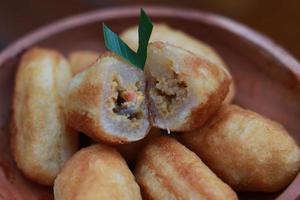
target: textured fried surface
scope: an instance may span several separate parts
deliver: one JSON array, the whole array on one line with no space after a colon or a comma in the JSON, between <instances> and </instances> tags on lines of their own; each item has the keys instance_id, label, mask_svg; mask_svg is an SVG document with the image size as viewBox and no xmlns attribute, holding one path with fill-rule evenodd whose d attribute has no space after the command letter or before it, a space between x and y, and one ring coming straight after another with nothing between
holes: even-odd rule
<instances>
[{"instance_id":1,"label":"textured fried surface","mask_svg":"<svg viewBox=\"0 0 300 200\"><path fill-rule=\"evenodd\" d=\"M48 185L52 185L55 178L64 163L74 152L77 148L77 135L66 126L62 108L62 104L65 92L65 88L68 82L71 78L71 73L69 65L65 59L56 51L37 48L35 48L25 53L22 58L16 75L14 92L13 107L13 116L11 125L12 129L12 148L15 159L18 166L27 177L41 184Z\"/></svg>"},{"instance_id":2,"label":"textured fried surface","mask_svg":"<svg viewBox=\"0 0 300 200\"><path fill-rule=\"evenodd\" d=\"M295 142L281 125L249 110L246 110L234 105L223 107L213 119L202 129L181 135L181 141L200 156L207 165L221 178L235 189L243 191L255 191L274 192L282 189L289 184L299 171L300 163L300 152L299 148Z\"/></svg>"},{"instance_id":3,"label":"textured fried surface","mask_svg":"<svg viewBox=\"0 0 300 200\"><path fill-rule=\"evenodd\" d=\"M125 87L125 85L133 85L137 82L140 82L140 93L145 93L145 84L143 72L130 65L118 57L111 53L105 53L99 58L95 64L88 69L77 75L71 80L67 90L67 94L65 108L68 124L75 129L88 135L96 140L108 143L120 144L138 140L143 138L149 130L148 113L146 107L146 103L144 98L139 108L144 113L140 121L129 121L124 116L113 114L112 104L116 104L111 100L116 98L114 89L109 89L115 87L112 77L117 76L122 78L120 86ZM127 75L122 75L122 73Z\"/></svg>"},{"instance_id":4,"label":"textured fried surface","mask_svg":"<svg viewBox=\"0 0 300 200\"><path fill-rule=\"evenodd\" d=\"M194 54L179 47L161 42L149 43L147 60L144 70L148 85L147 92L149 100L149 108L151 119L153 126L164 129L168 129L172 131L183 131L192 130L201 126L221 107L222 103L228 92L231 80L225 71L213 64L199 57ZM169 115L164 114L165 107L171 107Z\"/></svg>"},{"instance_id":5,"label":"textured fried surface","mask_svg":"<svg viewBox=\"0 0 300 200\"><path fill-rule=\"evenodd\" d=\"M141 140L127 144L123 144L116 146L117 149L127 162L129 164L134 164L137 158L137 156L147 143L148 143L154 138L161 136L162 132L160 129L152 127L146 137Z\"/></svg>"},{"instance_id":6,"label":"textured fried surface","mask_svg":"<svg viewBox=\"0 0 300 200\"><path fill-rule=\"evenodd\" d=\"M54 189L54 195L56 200L94 200L98 199L105 200L141 200L141 196L139 187L135 180L133 175L127 166L125 161L116 150L109 146L96 144L83 149L76 153L66 164L61 172L55 180Z\"/></svg>"},{"instance_id":7,"label":"textured fried surface","mask_svg":"<svg viewBox=\"0 0 300 200\"><path fill-rule=\"evenodd\" d=\"M68 59L70 63L72 74L75 75L83 71L89 67L96 62L97 58L99 57L99 53L95 51L81 50L77 50L79 51L74 51L69 54Z\"/></svg>"},{"instance_id":8,"label":"textured fried surface","mask_svg":"<svg viewBox=\"0 0 300 200\"><path fill-rule=\"evenodd\" d=\"M214 49L205 43L189 35L182 31L172 28L165 24L154 24L154 28L151 35L150 42L159 41L165 42L181 47L194 53L199 56L204 58L210 62L216 64L216 66L220 67L225 70L231 79L231 76L227 68L222 59ZM121 34L121 38L132 48L136 50L138 47L138 27L134 26L127 29ZM235 91L234 82L231 82L229 91L224 101L224 105L230 103L234 97Z\"/></svg>"},{"instance_id":9,"label":"textured fried surface","mask_svg":"<svg viewBox=\"0 0 300 200\"><path fill-rule=\"evenodd\" d=\"M147 145L139 157L135 172L136 179L141 188L142 194L144 199L178 199L182 200L186 199L188 200L192 199L211 200L223 200L237 199L235 192L226 184L221 181L195 154L176 141L176 140L170 137L162 136L164 137L155 138L152 142Z\"/></svg>"}]
</instances>

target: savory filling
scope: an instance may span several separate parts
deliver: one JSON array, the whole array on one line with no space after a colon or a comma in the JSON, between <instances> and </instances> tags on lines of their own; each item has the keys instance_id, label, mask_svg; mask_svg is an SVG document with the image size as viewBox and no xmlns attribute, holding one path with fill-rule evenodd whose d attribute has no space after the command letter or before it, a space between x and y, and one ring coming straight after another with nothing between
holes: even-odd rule
<instances>
[{"instance_id":1,"label":"savory filling","mask_svg":"<svg viewBox=\"0 0 300 200\"><path fill-rule=\"evenodd\" d=\"M150 93L151 97L154 101L156 108L157 109L161 116L166 117L173 114L181 105L187 96L187 86L185 82L179 79L178 74L177 75L174 71L173 74L171 78L162 78L164 77L155 78L155 87L151 89L150 88Z\"/></svg>"},{"instance_id":2,"label":"savory filling","mask_svg":"<svg viewBox=\"0 0 300 200\"><path fill-rule=\"evenodd\" d=\"M138 82L134 84L128 88L125 88L121 86L117 78L114 78L111 84L112 88L112 93L111 100L112 104L111 109L114 114L120 117L133 121L141 119L143 117L143 113L141 107L141 105L145 98L143 94L140 90L140 87Z\"/></svg>"}]
</instances>

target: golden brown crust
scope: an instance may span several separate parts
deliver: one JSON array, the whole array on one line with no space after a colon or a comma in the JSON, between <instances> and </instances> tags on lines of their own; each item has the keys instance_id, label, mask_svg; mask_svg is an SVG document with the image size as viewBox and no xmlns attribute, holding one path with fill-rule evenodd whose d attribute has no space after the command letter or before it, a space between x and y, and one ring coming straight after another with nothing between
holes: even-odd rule
<instances>
[{"instance_id":1,"label":"golden brown crust","mask_svg":"<svg viewBox=\"0 0 300 200\"><path fill-rule=\"evenodd\" d=\"M191 120L188 127L182 128L181 132L182 131L193 130L200 127L206 123L214 114L219 108L223 101L228 91L228 86L230 82L229 80L224 80L224 82L219 89L208 97L208 101L203 105L202 105L197 108L193 109L192 114L190 118Z\"/></svg>"},{"instance_id":2,"label":"golden brown crust","mask_svg":"<svg viewBox=\"0 0 300 200\"><path fill-rule=\"evenodd\" d=\"M101 140L100 141L111 144L125 144L130 142L125 138L115 137L111 135L107 135L106 133L95 119L95 117L90 117L88 113L86 113L78 111L72 111L68 113L68 124L72 127L76 127L76 131L77 130L84 133L97 141Z\"/></svg>"},{"instance_id":3,"label":"golden brown crust","mask_svg":"<svg viewBox=\"0 0 300 200\"><path fill-rule=\"evenodd\" d=\"M207 44L197 38L191 36L180 30L172 28L165 24L161 24L155 23L150 40L150 42L160 41L175 45L190 51L199 56L207 60L212 63L216 64L218 68L219 67L225 70L230 77L230 79L232 78L228 69L224 62L218 53L211 47ZM137 31L139 27L135 26L134 27L130 27L126 29L121 33L121 37L129 46L135 50L137 50L138 44ZM229 104L233 100L235 93L235 88L234 83L232 80L229 87L229 92L224 100L224 104Z\"/></svg>"},{"instance_id":4,"label":"golden brown crust","mask_svg":"<svg viewBox=\"0 0 300 200\"><path fill-rule=\"evenodd\" d=\"M13 112L11 122L11 147L17 166L27 177L36 182L45 185L52 185L55 178L64 162L75 152L78 146L77 134L66 125L61 105L64 97L64 90L67 83L71 78L71 74L69 66L66 60L57 52L53 50L34 48L23 54L20 65L16 74L13 103Z\"/></svg>"},{"instance_id":5,"label":"golden brown crust","mask_svg":"<svg viewBox=\"0 0 300 200\"><path fill-rule=\"evenodd\" d=\"M204 125L207 120L212 117L214 113L218 110L223 103L225 98L229 91L229 87L232 80L228 78L226 78L220 83L218 88L209 95L206 102L203 104L201 104L197 107L192 110L190 118L188 119L189 123L186 123L187 127L182 127L180 131L184 131L193 130L200 127ZM195 59L194 57L192 64L190 60L189 65L193 67L195 70L200 66L205 66L211 71L215 78L218 78L219 74L219 71L217 70L208 63L205 63L205 61L201 61L201 59Z\"/></svg>"},{"instance_id":6,"label":"golden brown crust","mask_svg":"<svg viewBox=\"0 0 300 200\"><path fill-rule=\"evenodd\" d=\"M104 131L102 126L100 125L98 116L100 99L104 87L101 80L98 81L98 84L91 84L90 82L93 78L97 79L98 73L88 73L84 78L83 82L87 83L81 84L79 88L68 95L67 100L67 104L71 104L76 101L83 102L86 107L94 112L86 112L79 109L73 109L67 110L67 121L69 125L77 130L86 134L95 140L99 140L103 142L118 144L127 143L127 138L114 137L113 135L109 135ZM101 56L103 57L108 56L113 56L109 52Z\"/></svg>"},{"instance_id":7,"label":"golden brown crust","mask_svg":"<svg viewBox=\"0 0 300 200\"><path fill-rule=\"evenodd\" d=\"M152 127L146 137L141 140L131 143L127 144L123 144L116 146L117 149L127 162L129 164L134 164L135 161L138 154L143 148L146 144L147 144L154 138L161 136L161 130L157 128Z\"/></svg>"},{"instance_id":8,"label":"golden brown crust","mask_svg":"<svg viewBox=\"0 0 300 200\"><path fill-rule=\"evenodd\" d=\"M231 79L224 70L212 63L195 55L191 52L183 49L179 47L161 42L154 42L149 45L147 62L145 68L145 74L148 84L147 94L150 101L149 108L152 125L159 128L168 129L172 131L189 131L200 127L221 107L228 92L231 83ZM160 111L166 107L171 110L169 115ZM165 91L159 88L161 84L165 84ZM177 106L177 110L173 109L174 105ZM158 69L157 65L164 70ZM175 89L171 90L173 86ZM164 101L165 99L165 103L160 103Z\"/></svg>"},{"instance_id":9,"label":"golden brown crust","mask_svg":"<svg viewBox=\"0 0 300 200\"><path fill-rule=\"evenodd\" d=\"M27 178L34 182L39 184L48 186L52 186L54 182L54 180L56 176L54 176L49 173L40 172L39 168L33 167L29 169L25 169L22 164L19 164L19 163L22 158L22 157L18 151L19 151L17 147L16 141L18 136L17 135L15 124L13 121L10 124L11 141L11 145L10 145L14 159L18 168L26 177Z\"/></svg>"},{"instance_id":10,"label":"golden brown crust","mask_svg":"<svg viewBox=\"0 0 300 200\"><path fill-rule=\"evenodd\" d=\"M146 199L197 199L222 200L237 199L235 192L227 185L220 180L197 156L175 140L170 137L163 136L163 137L156 138L149 143L141 153L135 171L136 180L140 185L143 197Z\"/></svg>"},{"instance_id":11,"label":"golden brown crust","mask_svg":"<svg viewBox=\"0 0 300 200\"><path fill-rule=\"evenodd\" d=\"M68 124L76 130L82 132L96 140L106 143L115 144L122 144L137 140L130 138L134 135L125 135L117 134L106 127L105 126L103 118L109 115L108 108L103 105L107 104L109 96L105 93L105 89L110 88L111 80L108 80L107 74L113 72L121 76L117 70L118 69L111 69L115 66L110 66L112 62L120 62L123 64L128 64L121 59L121 58L110 52L106 52L100 56L95 64L87 70L79 74L73 78L68 87L65 108L65 113L67 117ZM137 73L142 73L139 71L133 71L137 74L134 78L139 79ZM131 70L137 70L133 66ZM106 123L113 123L113 120L110 121ZM149 131L148 127L144 134ZM129 64L127 67L130 68Z\"/></svg>"},{"instance_id":12,"label":"golden brown crust","mask_svg":"<svg viewBox=\"0 0 300 200\"><path fill-rule=\"evenodd\" d=\"M95 51L85 50L76 50L78 51L73 51L69 54L68 59L69 60L73 76L85 70L91 66L97 59L99 57L99 53Z\"/></svg>"},{"instance_id":13,"label":"golden brown crust","mask_svg":"<svg viewBox=\"0 0 300 200\"><path fill-rule=\"evenodd\" d=\"M124 199L139 200L141 199L140 190L138 184L136 183L133 175L127 166L125 161L116 150L109 146L97 144L80 150L68 161L61 172L55 180L54 189L54 195L56 200L92 200L96 199L107 200L113 199L118 200Z\"/></svg>"},{"instance_id":14,"label":"golden brown crust","mask_svg":"<svg viewBox=\"0 0 300 200\"><path fill-rule=\"evenodd\" d=\"M300 165L300 152L299 148L295 142L281 125L251 111L243 109L237 106L231 105L223 107L202 129L180 135L180 140L193 151L198 154L209 167L221 178L235 189L243 191L252 191L275 192L281 190L289 184L299 171Z\"/></svg>"}]
</instances>

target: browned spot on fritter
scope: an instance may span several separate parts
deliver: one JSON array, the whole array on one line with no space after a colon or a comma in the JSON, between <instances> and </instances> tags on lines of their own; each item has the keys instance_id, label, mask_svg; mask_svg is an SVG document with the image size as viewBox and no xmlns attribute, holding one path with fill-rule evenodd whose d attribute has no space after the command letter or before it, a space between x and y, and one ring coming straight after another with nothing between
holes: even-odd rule
<instances>
[{"instance_id":1,"label":"browned spot on fritter","mask_svg":"<svg viewBox=\"0 0 300 200\"><path fill-rule=\"evenodd\" d=\"M107 192L108 194L102 196L111 196L112 199L140 199L139 190L132 174L128 168L125 161L113 147L102 144L95 144L80 150L69 160L67 162L64 168L58 176L55 182L54 189L55 195L61 199L78 199L79 197L86 198L95 198L100 196L102 192ZM118 187L119 184L126 187L128 183L128 188ZM84 187L87 185L91 185L93 189ZM108 176L113 180L105 180ZM99 186L99 192L96 187Z\"/></svg>"},{"instance_id":2,"label":"browned spot on fritter","mask_svg":"<svg viewBox=\"0 0 300 200\"><path fill-rule=\"evenodd\" d=\"M176 139L172 140L170 138L164 137L159 139L164 142L161 144L161 148L165 149L165 153L170 157L172 161L170 162L176 170L181 176L184 180L187 185L189 185L190 189L196 191L201 194L208 197L212 195L213 195L211 190L205 189L204 187L200 186L199 187L199 183L198 178L202 176L195 169L194 171L193 165L196 164L201 161L197 160L197 156L191 154L190 157L191 160L189 164L181 162L186 158L184 157L187 150L188 152L189 150L182 146L175 140Z\"/></svg>"},{"instance_id":3,"label":"browned spot on fritter","mask_svg":"<svg viewBox=\"0 0 300 200\"><path fill-rule=\"evenodd\" d=\"M142 152L136 170L139 170L142 166L150 168L148 170L156 175L156 179L160 181L162 184L163 189L168 190L170 195L174 195L177 199L187 199L187 193L195 198L200 196L206 199L219 199L220 196L225 195L223 199L237 199L235 192L230 187L224 183L208 169L198 156L189 150L172 137L162 136L152 140ZM141 173L136 173L137 179L141 185L146 197L153 199L157 193L151 194L151 189L154 190L150 180L145 179L145 174ZM173 169L164 169L160 162L166 163ZM170 178L170 173L180 177L180 178L175 181ZM178 182L185 185L185 188L179 188ZM151 183L148 186L147 183Z\"/></svg>"},{"instance_id":4,"label":"browned spot on fritter","mask_svg":"<svg viewBox=\"0 0 300 200\"><path fill-rule=\"evenodd\" d=\"M202 58L200 58L195 55L189 55L185 57L184 56L183 60L187 68L191 73L187 74L190 76L196 77L199 78L200 74L199 68L206 68L211 73L213 77L218 78L220 75L220 70L223 71L218 67L214 65L216 64L211 63L208 61Z\"/></svg>"},{"instance_id":5,"label":"browned spot on fritter","mask_svg":"<svg viewBox=\"0 0 300 200\"><path fill-rule=\"evenodd\" d=\"M198 77L199 77L200 73L199 68L203 66L201 65L204 65L204 61L196 56L192 55L188 55L183 58L183 61L187 68L191 73L188 73L189 76Z\"/></svg>"},{"instance_id":6,"label":"browned spot on fritter","mask_svg":"<svg viewBox=\"0 0 300 200\"><path fill-rule=\"evenodd\" d=\"M50 93L56 95L58 88L57 90L55 79L60 61L64 60L63 56L58 52L54 50L35 47L27 51L24 55L23 55L15 77L15 82L13 104L13 112L11 122L11 148L18 167L29 179L44 185L52 185L55 175L41 168L40 163L30 163L30 161L26 161L26 151L21 148L23 140L19 138L32 142L39 142L41 137L34 133L42 131L39 129L47 128L47 123L43 119L49 114L46 112L40 112L38 118L41 120L37 120L36 113L36 106L33 101L39 96L46 96L48 95L47 91ZM35 82L43 69L43 63L39 62L44 60L49 60L52 65L50 75L52 84L49 88L49 90L45 91L40 90L39 85ZM56 97L53 103L57 105L55 114L59 119L63 117L61 103L61 99L57 96ZM54 158L57 158L56 162L60 162L58 149L57 145L53 145L52 154ZM22 130L31 130L24 134ZM26 148L31 148L27 141ZM40 64L35 64L36 60ZM38 127L37 129L36 123L38 123ZM35 121L35 124L30 122ZM23 163L27 162L27 164Z\"/></svg>"},{"instance_id":7,"label":"browned spot on fritter","mask_svg":"<svg viewBox=\"0 0 300 200\"><path fill-rule=\"evenodd\" d=\"M83 112L76 111L72 111L67 114L68 116L68 123L70 126L78 131L82 132L86 134L92 138L96 140L100 140L106 143L121 144L127 143L126 138L114 137L111 135L107 135L103 130L102 132L102 127L99 126L97 121L95 121L94 117L88 115L87 113Z\"/></svg>"},{"instance_id":8,"label":"browned spot on fritter","mask_svg":"<svg viewBox=\"0 0 300 200\"><path fill-rule=\"evenodd\" d=\"M168 163L173 166L175 170L179 173L184 180L186 184L190 185L190 189L196 189L197 186L194 184L198 184L196 180L194 178L196 173L192 173L190 165L186 165L186 163L182 163L182 160L184 160L183 156L181 151L183 150L177 143L176 139L171 139L167 137L159 137L154 143L158 146L159 146L161 152L167 156L171 160L168 160ZM197 190L202 194L205 192L200 186Z\"/></svg>"},{"instance_id":9,"label":"browned spot on fritter","mask_svg":"<svg viewBox=\"0 0 300 200\"><path fill-rule=\"evenodd\" d=\"M151 172L155 174L155 176L159 179L161 183L164 187L164 189L168 190L169 192L179 198L179 197L183 198L182 194L177 190L173 187L172 180L170 177L166 177L162 172L162 170L158 168L157 164L154 160L153 162L152 156L149 155L149 152L153 151L153 149L148 147L149 148L146 147L141 153L139 157L139 162L148 167ZM163 145L168 146L168 143L165 142L164 137L160 137L153 139L149 145L153 145L155 142L155 146L159 147L158 151L159 151L157 155L162 155L167 153L164 148L161 147L165 146ZM143 181L138 181L142 189L142 192L143 196L149 197L149 200L153 198L147 189L147 186L144 184L145 180L141 180Z\"/></svg>"},{"instance_id":10,"label":"browned spot on fritter","mask_svg":"<svg viewBox=\"0 0 300 200\"><path fill-rule=\"evenodd\" d=\"M280 174L280 172L286 164L279 156L286 151L285 148L279 148L273 145L277 143L275 137L269 141L271 149L269 149L263 145L261 153L268 152L269 156L267 158L263 157L259 158L259 155L247 150L250 146L246 146L252 142L240 139L239 137L240 133L246 130L260 133L258 126L252 130L246 127L255 126L253 123L257 123L268 129L268 136L277 132L277 135L285 136L280 138L288 137L288 134L282 126L270 120L266 119L254 112L246 110L234 105L228 105L222 107L208 123L202 128L182 136L183 143L200 156L211 169L220 177L237 190L246 191L256 191L275 192L285 187L294 177L294 172L288 172ZM237 158L231 160L223 159L218 159L224 154L228 155L228 158ZM232 171L219 166L229 166ZM235 123L235 128L226 125ZM277 179L278 175L284 177L284 179ZM260 144L260 140L256 140L255 144ZM263 163L259 161L265 159ZM261 133L259 136L264 137ZM226 136L230 134L230 138ZM265 123L263 126L261 123ZM217 141L216 143L211 141ZM255 152L260 152L256 150Z\"/></svg>"},{"instance_id":11,"label":"browned spot on fritter","mask_svg":"<svg viewBox=\"0 0 300 200\"><path fill-rule=\"evenodd\" d=\"M92 106L96 106L99 104L100 98L102 91L102 85L86 84L87 83L80 85L80 86L77 91L78 92L70 93L72 94L71 98L77 98L79 102L80 101L85 102L90 105Z\"/></svg>"},{"instance_id":12,"label":"browned spot on fritter","mask_svg":"<svg viewBox=\"0 0 300 200\"><path fill-rule=\"evenodd\" d=\"M90 162L90 155L84 155L82 151L79 151L79 154L74 155L77 157L80 157L80 163L75 163L79 161L74 159L72 160L70 160L71 163L77 167L78 167L78 171L80 175L81 176L77 176L75 175L77 174L72 174L72 176L76 176L77 177L77 180L75 180L79 183L84 181L86 177L85 174L87 171L90 165L89 160ZM72 191L72 196L75 200L80 190L81 185L79 184L74 184L73 187L74 187ZM69 187L65 185L64 187ZM81 164L81 163L85 163L86 164ZM66 166L68 163L67 161ZM70 162L69 166L71 164Z\"/></svg>"},{"instance_id":13,"label":"browned spot on fritter","mask_svg":"<svg viewBox=\"0 0 300 200\"><path fill-rule=\"evenodd\" d=\"M216 78L221 76L221 73L225 73L226 77L226 78L231 79L224 70L219 67L215 66L216 65L208 62L205 62L205 65L206 67L210 72L213 76L214 77Z\"/></svg>"},{"instance_id":14,"label":"browned spot on fritter","mask_svg":"<svg viewBox=\"0 0 300 200\"><path fill-rule=\"evenodd\" d=\"M159 49L163 49L165 46L165 44L164 43L160 41L155 41L157 42L153 42L148 45L154 47L155 47Z\"/></svg>"},{"instance_id":15,"label":"browned spot on fritter","mask_svg":"<svg viewBox=\"0 0 300 200\"><path fill-rule=\"evenodd\" d=\"M192 111L191 119L193 119L190 124L189 127L185 127L184 129L189 130L202 126L209 118L211 116L218 110L229 90L229 85L231 81L230 79L225 79L220 85L216 91L210 94L207 101L196 108L195 107Z\"/></svg>"}]
</instances>

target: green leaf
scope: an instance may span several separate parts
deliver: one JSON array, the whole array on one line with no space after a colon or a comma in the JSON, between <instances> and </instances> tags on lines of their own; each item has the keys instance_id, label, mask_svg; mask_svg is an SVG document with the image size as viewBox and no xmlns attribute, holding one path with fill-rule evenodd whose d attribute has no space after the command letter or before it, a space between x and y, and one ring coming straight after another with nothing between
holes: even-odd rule
<instances>
[{"instance_id":1,"label":"green leaf","mask_svg":"<svg viewBox=\"0 0 300 200\"><path fill-rule=\"evenodd\" d=\"M137 52L137 53L141 60L142 69L143 69L146 61L147 55L147 48L149 40L150 39L153 27L153 25L150 19L141 7L138 30L139 36L139 46Z\"/></svg>"},{"instance_id":2,"label":"green leaf","mask_svg":"<svg viewBox=\"0 0 300 200\"><path fill-rule=\"evenodd\" d=\"M147 56L147 48L150 37L152 32L153 26L153 25L150 19L144 11L142 8L140 12L139 23L138 31L139 39L139 46L136 54L136 52L135 52L124 42L122 40L117 34L112 31L103 23L103 32L105 44L108 49L115 53L129 62L138 68L142 69L143 70L146 60Z\"/></svg>"}]
</instances>

